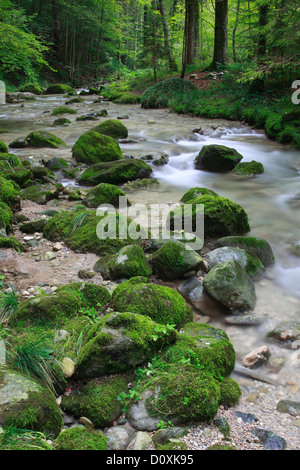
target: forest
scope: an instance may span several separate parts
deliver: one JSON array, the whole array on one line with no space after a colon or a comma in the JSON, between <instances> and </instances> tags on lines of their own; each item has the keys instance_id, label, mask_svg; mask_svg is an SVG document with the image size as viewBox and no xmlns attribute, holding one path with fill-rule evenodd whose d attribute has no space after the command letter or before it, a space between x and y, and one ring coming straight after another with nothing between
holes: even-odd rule
<instances>
[{"instance_id":1,"label":"forest","mask_svg":"<svg viewBox=\"0 0 300 470\"><path fill-rule=\"evenodd\" d=\"M114 452L98 454L100 464L123 464L123 450L130 464L138 464L141 450L152 463L202 465L200 450L299 450L300 380L300 230L300 0L0 0L0 450L70 451L98 450Z\"/></svg>"}]
</instances>

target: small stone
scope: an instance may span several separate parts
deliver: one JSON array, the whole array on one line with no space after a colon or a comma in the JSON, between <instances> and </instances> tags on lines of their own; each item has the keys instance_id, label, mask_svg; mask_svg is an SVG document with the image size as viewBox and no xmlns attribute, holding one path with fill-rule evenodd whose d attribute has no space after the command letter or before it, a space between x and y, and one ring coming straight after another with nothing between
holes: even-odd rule
<instances>
[{"instance_id":1,"label":"small stone","mask_svg":"<svg viewBox=\"0 0 300 470\"><path fill-rule=\"evenodd\" d=\"M53 250L57 252L58 251L59 251L63 248L61 243L59 242L55 243L53 246Z\"/></svg>"},{"instance_id":2,"label":"small stone","mask_svg":"<svg viewBox=\"0 0 300 470\"><path fill-rule=\"evenodd\" d=\"M243 366L249 368L256 368L261 366L265 364L268 360L271 355L271 353L268 347L268 346L265 345L258 348L257 348L246 356L243 361Z\"/></svg>"},{"instance_id":3,"label":"small stone","mask_svg":"<svg viewBox=\"0 0 300 470\"><path fill-rule=\"evenodd\" d=\"M75 364L73 360L67 357L65 357L62 362L62 366L63 372L66 378L70 378L74 373L75 369Z\"/></svg>"},{"instance_id":4,"label":"small stone","mask_svg":"<svg viewBox=\"0 0 300 470\"><path fill-rule=\"evenodd\" d=\"M94 427L93 423L89 419L85 417L81 417L78 422L86 427L92 428Z\"/></svg>"},{"instance_id":5,"label":"small stone","mask_svg":"<svg viewBox=\"0 0 300 470\"><path fill-rule=\"evenodd\" d=\"M52 252L46 252L44 255L44 260L49 261L50 261L56 258L56 255Z\"/></svg>"}]
</instances>

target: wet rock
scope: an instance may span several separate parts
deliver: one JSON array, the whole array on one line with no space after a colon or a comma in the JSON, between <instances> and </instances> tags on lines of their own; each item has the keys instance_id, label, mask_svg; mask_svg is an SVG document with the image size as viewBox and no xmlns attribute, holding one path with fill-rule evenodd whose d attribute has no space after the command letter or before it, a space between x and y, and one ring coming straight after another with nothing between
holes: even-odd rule
<instances>
[{"instance_id":1,"label":"wet rock","mask_svg":"<svg viewBox=\"0 0 300 470\"><path fill-rule=\"evenodd\" d=\"M86 279L84 280L91 279L95 276L95 272L91 272L86 270L80 270L78 273L78 277L81 279Z\"/></svg>"},{"instance_id":2,"label":"wet rock","mask_svg":"<svg viewBox=\"0 0 300 470\"><path fill-rule=\"evenodd\" d=\"M275 434L270 431L259 428L252 430L252 434L259 439L260 442L264 445L265 449L270 450L283 450L285 449L287 444L286 443L285 439Z\"/></svg>"},{"instance_id":3,"label":"wet rock","mask_svg":"<svg viewBox=\"0 0 300 470\"><path fill-rule=\"evenodd\" d=\"M243 249L259 258L265 267L270 265L274 263L274 255L271 247L269 243L265 240L261 238L256 237L244 236L227 236L220 239L216 242L216 247L221 247L228 246L235 247Z\"/></svg>"},{"instance_id":4,"label":"wet rock","mask_svg":"<svg viewBox=\"0 0 300 470\"><path fill-rule=\"evenodd\" d=\"M281 413L287 413L293 416L299 416L300 414L300 402L293 401L287 400L282 400L278 402L277 407L277 411Z\"/></svg>"},{"instance_id":5,"label":"wet rock","mask_svg":"<svg viewBox=\"0 0 300 470\"><path fill-rule=\"evenodd\" d=\"M288 344L293 342L300 338L300 323L296 322L283 322L278 325L273 330L269 331L266 335L267 338L271 338L276 340L285 344Z\"/></svg>"},{"instance_id":6,"label":"wet rock","mask_svg":"<svg viewBox=\"0 0 300 470\"><path fill-rule=\"evenodd\" d=\"M249 312L251 313L246 313L235 315L226 316L225 321L227 324L242 325L246 326L253 325L259 325L264 322L265 319L264 316L256 314L254 311L253 313Z\"/></svg>"},{"instance_id":7,"label":"wet rock","mask_svg":"<svg viewBox=\"0 0 300 470\"><path fill-rule=\"evenodd\" d=\"M237 247L225 247L218 248L208 253L205 258L208 264L209 269L223 262L231 259L237 261L245 270L252 278L256 279L262 276L265 271L264 265L262 263L259 258L250 254L245 250Z\"/></svg>"},{"instance_id":8,"label":"wet rock","mask_svg":"<svg viewBox=\"0 0 300 470\"><path fill-rule=\"evenodd\" d=\"M234 414L239 418L241 418L244 423L250 423L257 422L259 421L257 417L253 414L251 413L247 413L238 411L234 411Z\"/></svg>"},{"instance_id":9,"label":"wet rock","mask_svg":"<svg viewBox=\"0 0 300 470\"><path fill-rule=\"evenodd\" d=\"M131 443L135 436L136 432L132 429L126 426L118 426L118 425L110 428L106 431L104 433L107 439L108 450L126 450L129 444Z\"/></svg>"},{"instance_id":10,"label":"wet rock","mask_svg":"<svg viewBox=\"0 0 300 470\"><path fill-rule=\"evenodd\" d=\"M251 368L255 368L259 367L263 365L267 362L271 355L271 353L268 346L262 346L258 348L257 348L246 356L243 360L242 365L245 367Z\"/></svg>"},{"instance_id":11,"label":"wet rock","mask_svg":"<svg viewBox=\"0 0 300 470\"><path fill-rule=\"evenodd\" d=\"M173 426L175 427L160 429L156 431L152 438L153 442L157 445L157 444L162 445L168 443L172 439L181 437L185 436L188 432L186 428Z\"/></svg>"},{"instance_id":12,"label":"wet rock","mask_svg":"<svg viewBox=\"0 0 300 470\"><path fill-rule=\"evenodd\" d=\"M227 309L215 300L208 295L203 286L202 281L195 277L194 277L182 283L178 286L178 290L181 295L198 310L203 314L206 315L212 316L216 314L223 314L227 312Z\"/></svg>"},{"instance_id":13,"label":"wet rock","mask_svg":"<svg viewBox=\"0 0 300 470\"><path fill-rule=\"evenodd\" d=\"M225 146L217 145L205 145L201 150L195 160L195 166L197 169L209 171L214 172L223 172L230 171L242 160L243 156L234 149Z\"/></svg>"}]
</instances>

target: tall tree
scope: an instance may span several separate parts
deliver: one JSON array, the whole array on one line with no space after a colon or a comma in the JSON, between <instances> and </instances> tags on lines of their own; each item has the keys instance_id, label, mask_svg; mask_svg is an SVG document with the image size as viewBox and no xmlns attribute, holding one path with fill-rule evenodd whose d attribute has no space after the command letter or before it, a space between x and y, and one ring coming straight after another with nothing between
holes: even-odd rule
<instances>
[{"instance_id":1,"label":"tall tree","mask_svg":"<svg viewBox=\"0 0 300 470\"><path fill-rule=\"evenodd\" d=\"M220 66L223 67L227 64L228 56L227 58L228 36L228 0L215 0L215 23L214 46L214 51L213 60L211 68L218 69Z\"/></svg>"},{"instance_id":2,"label":"tall tree","mask_svg":"<svg viewBox=\"0 0 300 470\"><path fill-rule=\"evenodd\" d=\"M165 50L165 51L169 65L170 70L172 71L176 71L177 67L176 62L173 55L170 37L169 25L164 0L159 0L159 7L162 18L164 34Z\"/></svg>"}]
</instances>

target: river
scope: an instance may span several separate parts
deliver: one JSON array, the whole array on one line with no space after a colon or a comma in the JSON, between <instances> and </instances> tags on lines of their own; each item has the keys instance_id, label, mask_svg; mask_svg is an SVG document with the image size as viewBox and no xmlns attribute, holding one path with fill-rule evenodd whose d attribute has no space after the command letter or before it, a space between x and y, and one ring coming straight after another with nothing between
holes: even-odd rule
<instances>
[{"instance_id":1,"label":"river","mask_svg":"<svg viewBox=\"0 0 300 470\"><path fill-rule=\"evenodd\" d=\"M276 261L261 280L255 282L257 301L255 311L266 316L266 320L260 325L244 327L226 324L222 318L212 318L210 324L226 330L237 351L237 356L240 360L253 349L266 343L265 333L282 321L299 321L300 311L300 256L293 252L292 247L300 243L300 152L267 139L263 131L255 130L244 124L219 120L210 120L171 113L167 110L146 110L137 105L122 105L105 102L96 105L88 96L84 102L70 106L78 111L77 116L107 108L108 117L99 120L114 119L128 114L128 119L123 121L129 131L129 143L121 143L123 154L135 156L156 152L169 155L169 164L159 167L153 167L153 176L160 181L159 189L145 190L130 194L131 203L176 203L188 189L197 186L208 188L240 204L248 214L251 230L249 234L266 239L272 247ZM36 162L56 155L71 161L71 147L81 134L95 125L92 121L76 122L76 115L67 115L73 124L66 127L52 127L55 117L51 116L52 110L65 102L62 96L39 96L34 101L0 106L0 127L9 130L0 137L7 143L34 130L43 129L53 133L65 141L68 147L60 149L23 149L10 151L21 157L29 157ZM229 174L209 173L194 169L193 160L202 147L208 144L222 144L234 148L244 156L243 161L256 160L264 165L265 173L246 179ZM295 356L295 351L275 344L270 344L272 355L286 358L284 366L277 375L285 383L291 375L300 385L300 359ZM193 130L213 126L222 128L221 135L199 135ZM65 185L71 182L63 181Z\"/></svg>"}]
</instances>

